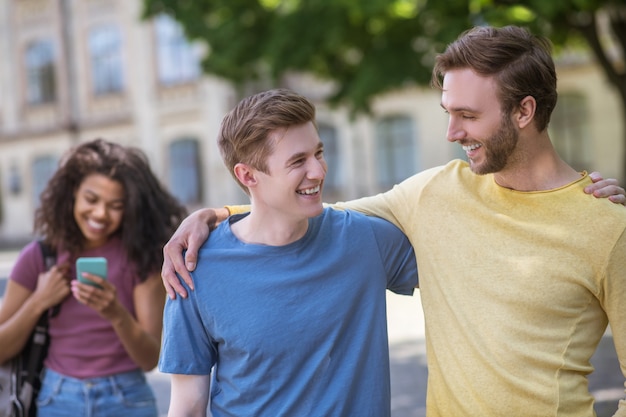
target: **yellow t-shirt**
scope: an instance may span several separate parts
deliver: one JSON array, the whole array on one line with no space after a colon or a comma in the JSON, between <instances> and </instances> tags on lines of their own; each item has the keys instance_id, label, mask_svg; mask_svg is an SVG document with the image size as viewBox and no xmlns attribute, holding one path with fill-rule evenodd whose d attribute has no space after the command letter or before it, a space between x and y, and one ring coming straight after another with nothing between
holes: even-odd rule
<instances>
[{"instance_id":1,"label":"yellow t-shirt","mask_svg":"<svg viewBox=\"0 0 626 417\"><path fill-rule=\"evenodd\" d=\"M427 417L479 416L483 417L530 416L588 417L593 415L593 399L588 390L587 376L593 369L589 361L610 321L622 372L626 373L626 208L586 194L582 190L591 181L585 173L580 180L555 190L536 192L519 192L498 186L491 175L477 176L463 161L453 161L447 165L419 173L385 193L338 205L390 220L405 232L414 246L420 275L420 292L425 315L428 370ZM616 416L626 416L626 403L622 401Z\"/></svg>"}]
</instances>

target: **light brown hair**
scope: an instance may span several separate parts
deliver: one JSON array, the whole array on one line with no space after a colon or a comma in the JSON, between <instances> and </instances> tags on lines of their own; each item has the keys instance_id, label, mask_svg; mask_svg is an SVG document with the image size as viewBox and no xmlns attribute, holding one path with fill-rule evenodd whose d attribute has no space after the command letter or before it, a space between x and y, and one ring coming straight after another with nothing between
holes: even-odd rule
<instances>
[{"instance_id":1,"label":"light brown hair","mask_svg":"<svg viewBox=\"0 0 626 417\"><path fill-rule=\"evenodd\" d=\"M273 150L273 141L269 140L272 133L279 129L315 121L315 107L308 99L288 89L273 89L256 94L243 99L223 118L218 138L218 144L224 163L239 185L248 193L248 189L240 182L234 174L234 168L237 163L244 163L267 174L267 158Z\"/></svg>"},{"instance_id":2,"label":"light brown hair","mask_svg":"<svg viewBox=\"0 0 626 417\"><path fill-rule=\"evenodd\" d=\"M436 57L436 61L432 74L431 85L442 90L443 78L449 70L469 68L478 75L494 77L499 89L498 95L504 113L508 115L519 106L522 99L531 95L537 103L535 115L535 123L538 130L542 131L546 129L557 100L557 79L554 62L551 56L551 43L545 38L533 35L527 29L514 26L507 26L502 28L486 27L476 27L465 32L455 41L448 46L444 52Z\"/></svg>"}]
</instances>

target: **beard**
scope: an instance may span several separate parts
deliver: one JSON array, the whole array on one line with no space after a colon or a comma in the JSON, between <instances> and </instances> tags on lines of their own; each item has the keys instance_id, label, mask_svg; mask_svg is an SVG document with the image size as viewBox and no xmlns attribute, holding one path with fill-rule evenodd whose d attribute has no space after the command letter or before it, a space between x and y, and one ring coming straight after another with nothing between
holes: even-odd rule
<instances>
[{"instance_id":1,"label":"beard","mask_svg":"<svg viewBox=\"0 0 626 417\"><path fill-rule=\"evenodd\" d=\"M472 172L479 175L483 175L502 171L506 166L517 145L519 138L519 133L512 122L509 116L504 115L498 129L494 134L483 142L483 146L485 154L485 161L479 165L469 161Z\"/></svg>"}]
</instances>

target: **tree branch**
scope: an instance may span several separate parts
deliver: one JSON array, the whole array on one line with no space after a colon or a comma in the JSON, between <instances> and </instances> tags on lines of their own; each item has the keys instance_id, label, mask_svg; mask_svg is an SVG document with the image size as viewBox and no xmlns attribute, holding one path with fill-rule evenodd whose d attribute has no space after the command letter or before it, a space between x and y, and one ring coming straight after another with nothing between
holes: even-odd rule
<instances>
[{"instance_id":1,"label":"tree branch","mask_svg":"<svg viewBox=\"0 0 626 417\"><path fill-rule=\"evenodd\" d=\"M623 80L622 81L623 76L620 75L611 61L601 43L598 34L598 28L595 14L589 19L585 19L585 21L579 20L572 22L572 27L581 33L581 34L587 41L599 63L603 68L610 82L619 87Z\"/></svg>"}]
</instances>

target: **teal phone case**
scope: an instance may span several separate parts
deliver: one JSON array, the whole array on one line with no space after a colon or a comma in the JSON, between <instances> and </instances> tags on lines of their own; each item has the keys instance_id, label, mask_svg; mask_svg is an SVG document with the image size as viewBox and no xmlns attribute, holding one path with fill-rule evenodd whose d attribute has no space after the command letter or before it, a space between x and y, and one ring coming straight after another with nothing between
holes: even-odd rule
<instances>
[{"instance_id":1,"label":"teal phone case","mask_svg":"<svg viewBox=\"0 0 626 417\"><path fill-rule=\"evenodd\" d=\"M107 278L107 262L106 258L102 257L82 257L77 259L76 264L76 268L77 280L80 282L98 287L100 286L82 276L83 271L91 274L96 275L105 279Z\"/></svg>"}]
</instances>

